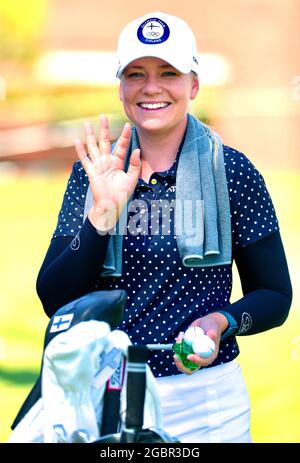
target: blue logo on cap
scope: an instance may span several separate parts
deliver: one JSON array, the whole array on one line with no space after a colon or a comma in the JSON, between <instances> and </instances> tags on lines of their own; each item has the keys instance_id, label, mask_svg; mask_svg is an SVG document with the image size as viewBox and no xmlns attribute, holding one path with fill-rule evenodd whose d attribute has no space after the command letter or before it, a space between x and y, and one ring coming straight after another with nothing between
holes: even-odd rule
<instances>
[{"instance_id":1,"label":"blue logo on cap","mask_svg":"<svg viewBox=\"0 0 300 463\"><path fill-rule=\"evenodd\" d=\"M170 30L168 26L165 22L158 18L149 18L140 25L137 32L137 36L139 40L143 43L148 44L156 44L161 43L167 40L170 34Z\"/></svg>"}]
</instances>

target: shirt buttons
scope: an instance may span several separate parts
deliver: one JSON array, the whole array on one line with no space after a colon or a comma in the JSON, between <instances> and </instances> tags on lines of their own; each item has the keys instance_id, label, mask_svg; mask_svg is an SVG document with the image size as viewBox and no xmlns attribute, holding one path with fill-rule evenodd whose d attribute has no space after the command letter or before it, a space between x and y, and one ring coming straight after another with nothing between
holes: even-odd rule
<instances>
[{"instance_id":1,"label":"shirt buttons","mask_svg":"<svg viewBox=\"0 0 300 463\"><path fill-rule=\"evenodd\" d=\"M152 177L151 182L152 185L156 185L158 183L156 179L154 177L153 179Z\"/></svg>"}]
</instances>

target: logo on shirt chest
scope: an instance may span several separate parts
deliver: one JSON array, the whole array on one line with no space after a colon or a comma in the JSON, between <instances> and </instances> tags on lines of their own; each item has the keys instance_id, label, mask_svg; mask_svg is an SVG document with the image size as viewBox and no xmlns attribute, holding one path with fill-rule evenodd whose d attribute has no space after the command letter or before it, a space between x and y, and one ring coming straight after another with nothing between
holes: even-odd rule
<instances>
[{"instance_id":1,"label":"logo on shirt chest","mask_svg":"<svg viewBox=\"0 0 300 463\"><path fill-rule=\"evenodd\" d=\"M174 185L170 187L167 189L167 192L175 192L176 190L176 186Z\"/></svg>"}]
</instances>

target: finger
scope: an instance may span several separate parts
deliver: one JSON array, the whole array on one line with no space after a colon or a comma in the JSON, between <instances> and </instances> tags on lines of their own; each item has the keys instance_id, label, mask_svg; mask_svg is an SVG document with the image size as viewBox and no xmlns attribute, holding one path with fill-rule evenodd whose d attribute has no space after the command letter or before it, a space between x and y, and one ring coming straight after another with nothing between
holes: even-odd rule
<instances>
[{"instance_id":1,"label":"finger","mask_svg":"<svg viewBox=\"0 0 300 463\"><path fill-rule=\"evenodd\" d=\"M79 139L75 139L74 142L76 151L79 159L85 171L87 172L88 169L91 162L84 147L84 146L83 142Z\"/></svg>"},{"instance_id":2,"label":"finger","mask_svg":"<svg viewBox=\"0 0 300 463\"><path fill-rule=\"evenodd\" d=\"M115 151L115 155L124 160L130 143L131 135L131 127L129 123L126 123L124 126L117 144Z\"/></svg>"},{"instance_id":3,"label":"finger","mask_svg":"<svg viewBox=\"0 0 300 463\"><path fill-rule=\"evenodd\" d=\"M96 140L92 124L89 122L85 122L84 125L85 132L88 150L90 156L93 161L99 156L99 151Z\"/></svg>"},{"instance_id":4,"label":"finger","mask_svg":"<svg viewBox=\"0 0 300 463\"><path fill-rule=\"evenodd\" d=\"M179 357L175 354L173 357L174 361L175 364L178 369L184 373L190 375L194 372L193 371L184 366L182 362Z\"/></svg>"},{"instance_id":5,"label":"finger","mask_svg":"<svg viewBox=\"0 0 300 463\"><path fill-rule=\"evenodd\" d=\"M110 133L108 120L106 116L102 115L100 115L100 125L99 144L100 152L101 154L105 154L107 155L111 153Z\"/></svg>"},{"instance_id":6,"label":"finger","mask_svg":"<svg viewBox=\"0 0 300 463\"><path fill-rule=\"evenodd\" d=\"M213 353L210 357L206 358L202 358L201 356L194 354L189 354L187 357L187 359L191 361L200 367L205 367L211 364L215 359L215 355Z\"/></svg>"},{"instance_id":7,"label":"finger","mask_svg":"<svg viewBox=\"0 0 300 463\"><path fill-rule=\"evenodd\" d=\"M132 153L130 158L130 162L129 167L127 173L130 176L137 182L138 180L141 168L140 149L135 149Z\"/></svg>"},{"instance_id":8,"label":"finger","mask_svg":"<svg viewBox=\"0 0 300 463\"><path fill-rule=\"evenodd\" d=\"M178 337L176 339L176 343L181 343L184 337L184 333L182 330L178 335Z\"/></svg>"},{"instance_id":9,"label":"finger","mask_svg":"<svg viewBox=\"0 0 300 463\"><path fill-rule=\"evenodd\" d=\"M192 370L185 366L182 362L179 357L175 355L173 358L174 358L174 361L177 368L184 373L190 375L194 373L194 372L199 370L201 368L194 369Z\"/></svg>"},{"instance_id":10,"label":"finger","mask_svg":"<svg viewBox=\"0 0 300 463\"><path fill-rule=\"evenodd\" d=\"M184 365L180 357L176 354L173 357L175 364L177 367L179 369L184 373L191 375L192 374L200 369L202 365L200 365L198 364L194 366L198 368L196 368L191 369ZM198 365L198 367L196 366Z\"/></svg>"}]
</instances>

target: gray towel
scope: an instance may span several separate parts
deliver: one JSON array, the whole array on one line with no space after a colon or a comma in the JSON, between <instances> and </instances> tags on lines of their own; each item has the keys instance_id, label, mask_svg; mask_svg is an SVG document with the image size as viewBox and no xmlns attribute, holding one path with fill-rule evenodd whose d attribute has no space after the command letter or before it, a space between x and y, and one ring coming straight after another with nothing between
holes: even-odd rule
<instances>
[{"instance_id":1,"label":"gray towel","mask_svg":"<svg viewBox=\"0 0 300 463\"><path fill-rule=\"evenodd\" d=\"M189 114L185 140L179 157L176 176L175 229L178 249L184 266L189 267L202 267L231 264L232 259L230 206L225 169L222 143L218 135L207 126ZM106 256L101 276L122 276L122 245L127 223L128 205L123 210L115 231L110 238ZM133 127L131 141L126 155L124 170L127 171L131 152L140 146L136 131ZM87 194L84 211L84 221L93 202L92 194L89 187Z\"/></svg>"}]
</instances>

